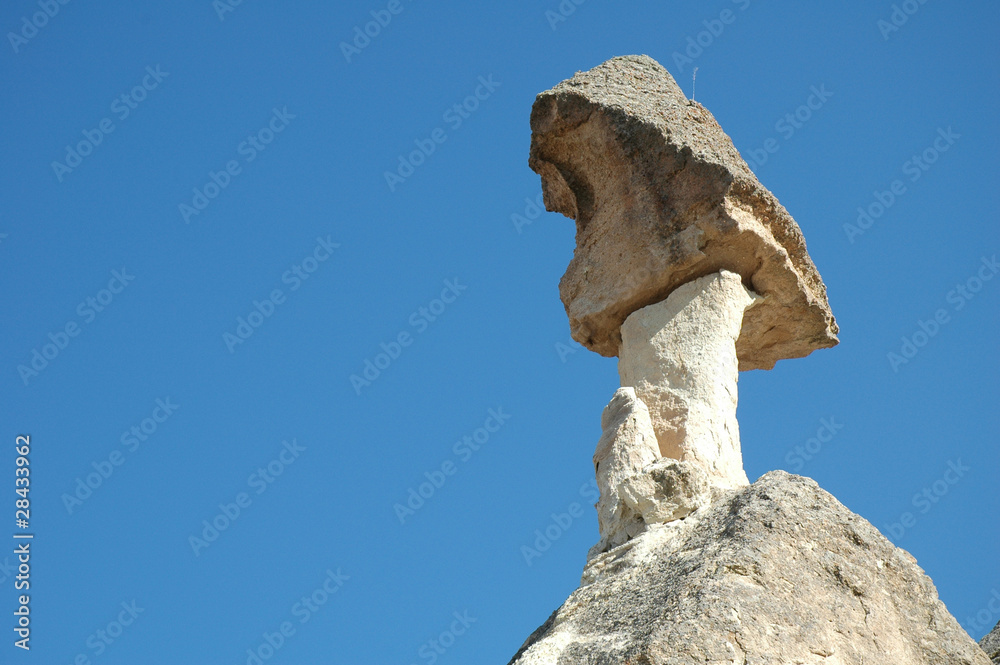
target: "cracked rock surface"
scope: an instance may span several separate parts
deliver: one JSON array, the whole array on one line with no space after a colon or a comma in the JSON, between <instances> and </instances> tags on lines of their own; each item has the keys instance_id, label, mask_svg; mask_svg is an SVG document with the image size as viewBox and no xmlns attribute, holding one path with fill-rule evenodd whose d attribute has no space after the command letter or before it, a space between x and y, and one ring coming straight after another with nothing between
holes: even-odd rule
<instances>
[{"instance_id":1,"label":"cracked rock surface","mask_svg":"<svg viewBox=\"0 0 1000 665\"><path fill-rule=\"evenodd\" d=\"M940 602L935 587L911 555L893 545L868 522L849 510L810 479L774 470L747 487L727 491L683 519L650 526L632 540L588 561L580 588L531 635L509 664L515 665L694 665L743 663L753 665L991 665L989 659Z\"/></svg>"}]
</instances>

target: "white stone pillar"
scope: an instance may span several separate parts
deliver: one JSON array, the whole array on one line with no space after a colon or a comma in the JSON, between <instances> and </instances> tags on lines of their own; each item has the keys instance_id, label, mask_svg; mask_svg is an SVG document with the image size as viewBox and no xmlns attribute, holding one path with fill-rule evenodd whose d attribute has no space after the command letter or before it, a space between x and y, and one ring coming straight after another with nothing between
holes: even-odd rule
<instances>
[{"instance_id":1,"label":"white stone pillar","mask_svg":"<svg viewBox=\"0 0 1000 665\"><path fill-rule=\"evenodd\" d=\"M622 387L633 387L637 396L648 408L661 455L697 464L705 470L714 485L731 488L749 484L743 467L736 411L737 401L738 362L735 345L740 333L744 312L761 298L744 287L738 274L723 270L686 283L674 290L667 299L633 312L621 327L622 344L619 355L619 371Z\"/></svg>"}]
</instances>

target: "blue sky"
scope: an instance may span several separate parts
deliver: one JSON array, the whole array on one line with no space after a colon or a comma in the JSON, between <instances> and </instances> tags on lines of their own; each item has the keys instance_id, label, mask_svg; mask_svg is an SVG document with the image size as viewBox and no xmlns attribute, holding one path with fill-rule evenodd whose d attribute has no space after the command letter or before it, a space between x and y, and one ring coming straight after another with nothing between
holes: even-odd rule
<instances>
[{"instance_id":1,"label":"blue sky","mask_svg":"<svg viewBox=\"0 0 1000 665\"><path fill-rule=\"evenodd\" d=\"M842 330L840 346L741 376L739 415L748 476L779 468L808 475L918 558L950 610L977 639L1000 618L989 606L997 577L998 353L997 114L1000 7L986 1L889 3L610 2L400 3L98 3L14 0L0 9L4 118L0 221L3 453L0 486L14 512L15 436L31 434L31 652L15 648L10 630L0 648L0 662L73 663L504 663L577 585L587 549L597 538L591 461L603 407L619 384L615 363L572 344L556 285L573 252L574 222L533 208L541 183L526 166L534 95L615 55L645 53L663 63L687 92L697 65L697 95L801 226ZM15 611L13 515L8 513L8 544L0 553L0 607ZM522 550L551 525L559 537L537 558Z\"/></svg>"}]
</instances>

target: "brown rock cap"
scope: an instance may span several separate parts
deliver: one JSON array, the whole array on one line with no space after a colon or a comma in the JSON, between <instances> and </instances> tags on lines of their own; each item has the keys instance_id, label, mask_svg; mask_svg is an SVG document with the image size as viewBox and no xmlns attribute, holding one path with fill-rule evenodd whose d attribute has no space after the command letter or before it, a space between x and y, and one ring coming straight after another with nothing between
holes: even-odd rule
<instances>
[{"instance_id":1,"label":"brown rock cap","mask_svg":"<svg viewBox=\"0 0 1000 665\"><path fill-rule=\"evenodd\" d=\"M740 274L746 287L765 297L746 312L737 346L740 370L772 368L778 359L804 357L816 349L835 346L838 332L819 273L808 254L800 228L776 198L757 179L707 108L688 100L668 72L648 56L620 56L562 82L537 97L532 110L530 167L541 175L546 208L577 220L576 251L560 283L560 295L568 313L573 339L609 358L619 353L621 323L634 311L662 300L680 285L723 268Z\"/></svg>"}]
</instances>

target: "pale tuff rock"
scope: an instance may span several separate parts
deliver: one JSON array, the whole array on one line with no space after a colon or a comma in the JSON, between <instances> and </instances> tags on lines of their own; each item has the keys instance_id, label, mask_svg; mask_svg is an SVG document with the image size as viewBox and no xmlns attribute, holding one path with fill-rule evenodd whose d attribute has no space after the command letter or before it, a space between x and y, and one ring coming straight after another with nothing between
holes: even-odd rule
<instances>
[{"instance_id":1,"label":"pale tuff rock","mask_svg":"<svg viewBox=\"0 0 1000 665\"><path fill-rule=\"evenodd\" d=\"M647 467L640 473L625 480L619 488L626 505L641 515L643 522L648 525L665 523L684 518L711 502L712 488L704 471L696 465L668 458L662 458Z\"/></svg>"},{"instance_id":2,"label":"pale tuff rock","mask_svg":"<svg viewBox=\"0 0 1000 665\"><path fill-rule=\"evenodd\" d=\"M592 548L592 553L602 552L625 542L645 529L641 513L629 507L621 495L619 488L623 481L641 472L643 468L655 462L659 457L656 438L647 408L636 396L633 388L619 388L601 415L603 433L599 441L593 458L600 496L597 506L598 519L601 536L600 542Z\"/></svg>"},{"instance_id":3,"label":"pale tuff rock","mask_svg":"<svg viewBox=\"0 0 1000 665\"><path fill-rule=\"evenodd\" d=\"M982 639L979 644L982 649L991 659L994 665L1000 665L1000 623L998 623L991 632Z\"/></svg>"},{"instance_id":4,"label":"pale tuff rock","mask_svg":"<svg viewBox=\"0 0 1000 665\"><path fill-rule=\"evenodd\" d=\"M744 288L739 275L724 270L681 285L666 300L645 307L629 315L621 329L622 340L618 366L622 385L634 387L636 395L648 408L661 455L694 463L706 471L714 484L729 488L749 484L743 468L736 414L738 365L735 343L740 334L745 311L761 300Z\"/></svg>"},{"instance_id":5,"label":"pale tuff rock","mask_svg":"<svg viewBox=\"0 0 1000 665\"><path fill-rule=\"evenodd\" d=\"M514 665L732 665L990 665L990 661L940 602L934 585L908 553L896 547L866 521L850 511L811 480L775 470L752 485L722 493L715 502L668 524L651 526L631 541L589 561L582 586L532 635L510 662Z\"/></svg>"},{"instance_id":6,"label":"pale tuff rock","mask_svg":"<svg viewBox=\"0 0 1000 665\"><path fill-rule=\"evenodd\" d=\"M590 550L589 559L626 542L640 534L651 524L663 523L682 518L709 502L711 494L706 474L696 466L675 460L661 459L648 410L632 388L624 387L618 389L602 415L603 433L594 455L595 470L600 494L597 509L601 540Z\"/></svg>"},{"instance_id":7,"label":"pale tuff rock","mask_svg":"<svg viewBox=\"0 0 1000 665\"><path fill-rule=\"evenodd\" d=\"M807 356L813 350L836 345L838 330L827 301L826 290L809 255L797 224L769 191L761 185L713 117L703 106L688 101L667 70L646 56L616 57L537 96L531 115L532 138L529 166L541 175L545 206L577 220L576 251L559 285L574 340L607 357L619 354L621 325L632 312L662 300L683 283L725 269L739 274L748 288L765 298L747 313L737 345L740 370L771 368L778 359Z\"/></svg>"}]
</instances>

